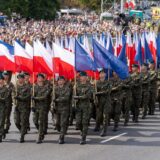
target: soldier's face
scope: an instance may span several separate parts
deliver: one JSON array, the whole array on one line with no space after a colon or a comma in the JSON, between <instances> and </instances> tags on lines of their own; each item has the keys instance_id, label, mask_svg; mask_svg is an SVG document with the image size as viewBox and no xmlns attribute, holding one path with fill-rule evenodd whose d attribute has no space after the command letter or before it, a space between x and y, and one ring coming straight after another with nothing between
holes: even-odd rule
<instances>
[{"instance_id":1,"label":"soldier's face","mask_svg":"<svg viewBox=\"0 0 160 160\"><path fill-rule=\"evenodd\" d=\"M132 71L135 72L139 71L138 70L138 68L134 67L132 67Z\"/></svg>"},{"instance_id":2,"label":"soldier's face","mask_svg":"<svg viewBox=\"0 0 160 160\"><path fill-rule=\"evenodd\" d=\"M61 79L59 80L58 81L58 85L60 86L64 85L65 81L66 80Z\"/></svg>"},{"instance_id":3,"label":"soldier's face","mask_svg":"<svg viewBox=\"0 0 160 160\"><path fill-rule=\"evenodd\" d=\"M87 76L80 76L80 82L86 82L87 80Z\"/></svg>"},{"instance_id":4,"label":"soldier's face","mask_svg":"<svg viewBox=\"0 0 160 160\"><path fill-rule=\"evenodd\" d=\"M27 75L25 77L25 81L29 81L30 77L31 76Z\"/></svg>"},{"instance_id":5,"label":"soldier's face","mask_svg":"<svg viewBox=\"0 0 160 160\"><path fill-rule=\"evenodd\" d=\"M143 66L141 68L141 72L144 73L148 72L147 71L147 67Z\"/></svg>"},{"instance_id":6,"label":"soldier's face","mask_svg":"<svg viewBox=\"0 0 160 160\"><path fill-rule=\"evenodd\" d=\"M44 82L44 78L42 77L38 77L37 80L37 82Z\"/></svg>"},{"instance_id":7,"label":"soldier's face","mask_svg":"<svg viewBox=\"0 0 160 160\"><path fill-rule=\"evenodd\" d=\"M152 69L154 69L154 64L149 64L149 68Z\"/></svg>"},{"instance_id":8,"label":"soldier's face","mask_svg":"<svg viewBox=\"0 0 160 160\"><path fill-rule=\"evenodd\" d=\"M19 78L18 81L20 84L24 83L25 79L24 81L24 78Z\"/></svg>"},{"instance_id":9,"label":"soldier's face","mask_svg":"<svg viewBox=\"0 0 160 160\"><path fill-rule=\"evenodd\" d=\"M106 77L106 73L102 72L101 72L99 76L100 76L100 79L105 79Z\"/></svg>"},{"instance_id":10,"label":"soldier's face","mask_svg":"<svg viewBox=\"0 0 160 160\"><path fill-rule=\"evenodd\" d=\"M0 84L3 85L4 84L4 80L2 79L0 79Z\"/></svg>"},{"instance_id":11,"label":"soldier's face","mask_svg":"<svg viewBox=\"0 0 160 160\"><path fill-rule=\"evenodd\" d=\"M5 80L8 80L9 78L9 76L7 75L5 75L3 76Z\"/></svg>"}]
</instances>

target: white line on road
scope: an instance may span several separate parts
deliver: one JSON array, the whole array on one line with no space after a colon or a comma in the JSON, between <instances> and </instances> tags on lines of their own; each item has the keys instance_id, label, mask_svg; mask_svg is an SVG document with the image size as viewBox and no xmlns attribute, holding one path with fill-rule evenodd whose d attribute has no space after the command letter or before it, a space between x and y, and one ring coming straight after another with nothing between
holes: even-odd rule
<instances>
[{"instance_id":1,"label":"white line on road","mask_svg":"<svg viewBox=\"0 0 160 160\"><path fill-rule=\"evenodd\" d=\"M121 134L120 134L116 136L110 138L102 141L99 143L103 143L102 144L112 140L115 139L116 139L127 134L128 133L123 133Z\"/></svg>"}]
</instances>

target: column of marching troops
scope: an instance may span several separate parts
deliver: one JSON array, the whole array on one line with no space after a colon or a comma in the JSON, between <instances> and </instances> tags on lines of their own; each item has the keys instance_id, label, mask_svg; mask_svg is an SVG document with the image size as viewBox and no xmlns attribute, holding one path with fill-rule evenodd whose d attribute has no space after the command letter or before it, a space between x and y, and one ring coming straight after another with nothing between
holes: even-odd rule
<instances>
[{"instance_id":1,"label":"column of marching troops","mask_svg":"<svg viewBox=\"0 0 160 160\"><path fill-rule=\"evenodd\" d=\"M7 137L5 136L9 131L11 123L10 118L13 105L14 107L14 122L20 133L20 143L24 142L25 136L30 129L29 119L31 111L33 112L33 121L38 133L37 143L42 143L47 132L48 126L48 116L49 110L52 114L52 117L55 128L59 133L59 144L63 144L68 127L73 124L73 120L75 117L75 126L76 130L80 130L81 139L80 144L86 144L86 138L91 117L96 120L94 131L99 132L102 137L107 135L107 130L111 120L113 120L114 124L113 130L117 132L121 116L124 118L124 126L127 126L131 115L134 123L138 123L139 116L141 111L142 119L145 119L147 115L154 115L157 91L158 73L155 69L155 65L153 61L148 64L143 64L139 70L139 65L135 64L132 67L132 72L128 78L122 81L114 71L112 76L106 80L106 73L103 69L100 71L99 78L96 83L89 79L86 72L79 72L75 82L71 82L66 80L64 76L59 76L58 80L53 82L53 80L47 80L45 75L41 73L37 74L37 80L34 86L30 83L30 75L25 72L17 74L17 81L15 86L10 81L8 72L4 71L0 77L0 142Z\"/></svg>"}]
</instances>

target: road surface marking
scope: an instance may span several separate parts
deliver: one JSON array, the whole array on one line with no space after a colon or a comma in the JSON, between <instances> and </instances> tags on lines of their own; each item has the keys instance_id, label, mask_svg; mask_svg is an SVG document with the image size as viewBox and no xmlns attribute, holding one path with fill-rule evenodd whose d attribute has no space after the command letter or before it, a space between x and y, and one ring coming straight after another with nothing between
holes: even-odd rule
<instances>
[{"instance_id":1,"label":"road surface marking","mask_svg":"<svg viewBox=\"0 0 160 160\"><path fill-rule=\"evenodd\" d=\"M103 143L102 144L112 140L115 139L116 139L127 134L128 133L122 133L122 134L115 136L105 140L104 140L99 143Z\"/></svg>"}]
</instances>

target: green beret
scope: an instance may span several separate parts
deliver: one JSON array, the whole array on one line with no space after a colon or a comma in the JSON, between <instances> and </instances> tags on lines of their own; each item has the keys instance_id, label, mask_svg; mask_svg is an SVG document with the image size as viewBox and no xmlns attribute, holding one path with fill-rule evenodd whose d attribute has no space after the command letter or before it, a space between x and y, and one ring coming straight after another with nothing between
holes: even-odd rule
<instances>
[{"instance_id":1,"label":"green beret","mask_svg":"<svg viewBox=\"0 0 160 160\"><path fill-rule=\"evenodd\" d=\"M43 73L39 73L38 75L37 73L37 78L40 77L44 79L45 77Z\"/></svg>"},{"instance_id":2,"label":"green beret","mask_svg":"<svg viewBox=\"0 0 160 160\"><path fill-rule=\"evenodd\" d=\"M140 66L137 64L133 64L132 67L134 68L138 68Z\"/></svg>"},{"instance_id":3,"label":"green beret","mask_svg":"<svg viewBox=\"0 0 160 160\"><path fill-rule=\"evenodd\" d=\"M106 73L105 70L106 69L102 69L98 72L101 73Z\"/></svg>"},{"instance_id":4,"label":"green beret","mask_svg":"<svg viewBox=\"0 0 160 160\"><path fill-rule=\"evenodd\" d=\"M18 79L22 78L23 80L25 77L23 73L19 73L17 76Z\"/></svg>"},{"instance_id":5,"label":"green beret","mask_svg":"<svg viewBox=\"0 0 160 160\"><path fill-rule=\"evenodd\" d=\"M87 76L87 73L83 71L82 73L81 71L79 75L82 76Z\"/></svg>"},{"instance_id":6,"label":"green beret","mask_svg":"<svg viewBox=\"0 0 160 160\"><path fill-rule=\"evenodd\" d=\"M3 74L4 75L9 75L8 71L4 71Z\"/></svg>"},{"instance_id":7,"label":"green beret","mask_svg":"<svg viewBox=\"0 0 160 160\"><path fill-rule=\"evenodd\" d=\"M65 77L64 76L60 76L59 75L58 80L65 80Z\"/></svg>"}]
</instances>

